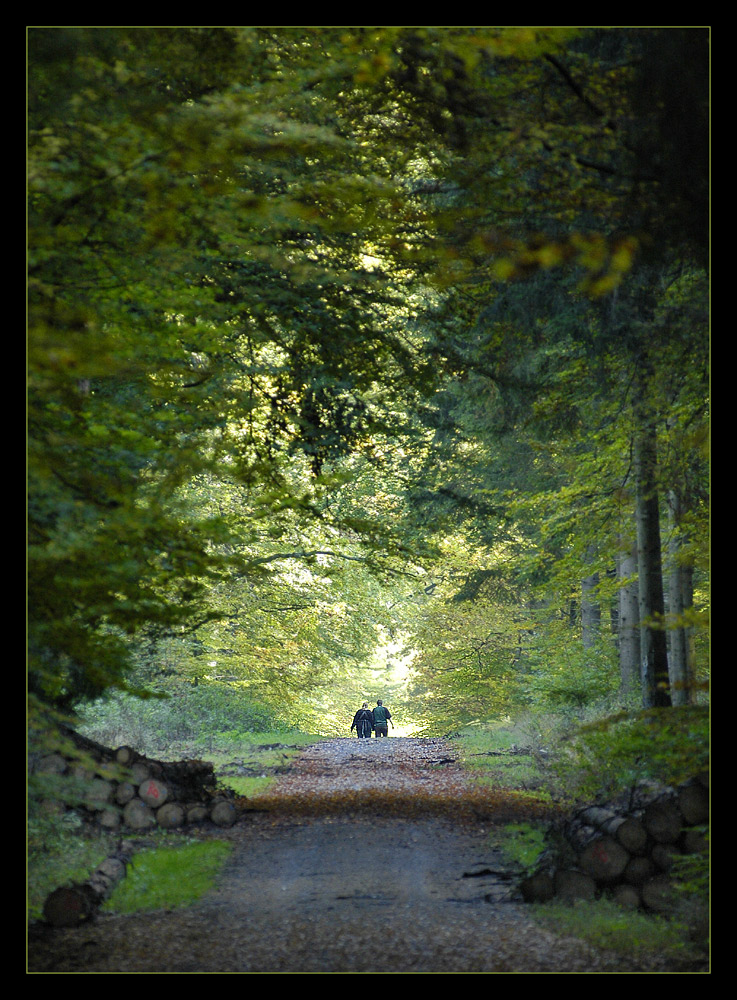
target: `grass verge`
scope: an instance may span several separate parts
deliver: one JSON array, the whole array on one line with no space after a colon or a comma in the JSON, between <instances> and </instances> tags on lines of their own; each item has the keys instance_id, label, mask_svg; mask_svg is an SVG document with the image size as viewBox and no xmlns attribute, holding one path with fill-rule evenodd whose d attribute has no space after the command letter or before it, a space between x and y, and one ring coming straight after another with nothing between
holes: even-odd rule
<instances>
[{"instance_id":1,"label":"grass verge","mask_svg":"<svg viewBox=\"0 0 737 1000\"><path fill-rule=\"evenodd\" d=\"M603 898L595 901L580 900L565 904L559 903L537 904L531 906L532 915L537 922L561 936L570 936L586 941L595 947L644 962L653 955L666 967L680 966L684 971L706 961L705 947L691 941L688 926L676 920L622 908L612 901Z\"/></svg>"},{"instance_id":2,"label":"grass verge","mask_svg":"<svg viewBox=\"0 0 737 1000\"><path fill-rule=\"evenodd\" d=\"M123 914L161 909L174 909L188 906L197 900L213 886L220 871L232 851L232 845L221 840L191 841L178 845L156 847L136 854L128 870L127 877L117 885L111 897L101 907L105 912Z\"/></svg>"},{"instance_id":3,"label":"grass verge","mask_svg":"<svg viewBox=\"0 0 737 1000\"><path fill-rule=\"evenodd\" d=\"M240 734L237 739L221 741L216 748L206 754L206 759L213 763L218 781L238 794L251 798L263 793L289 765L292 760L306 747L319 741L320 737L297 732L281 733Z\"/></svg>"}]
</instances>

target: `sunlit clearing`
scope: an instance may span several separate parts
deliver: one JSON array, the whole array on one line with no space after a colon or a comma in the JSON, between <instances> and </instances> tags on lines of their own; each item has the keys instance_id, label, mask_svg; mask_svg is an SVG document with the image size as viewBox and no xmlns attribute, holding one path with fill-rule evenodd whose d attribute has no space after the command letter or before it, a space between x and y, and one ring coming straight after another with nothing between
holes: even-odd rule
<instances>
[{"instance_id":1,"label":"sunlit clearing","mask_svg":"<svg viewBox=\"0 0 737 1000\"><path fill-rule=\"evenodd\" d=\"M410 725L397 725L389 730L389 738L394 737L405 737L409 738L417 735L417 727Z\"/></svg>"}]
</instances>

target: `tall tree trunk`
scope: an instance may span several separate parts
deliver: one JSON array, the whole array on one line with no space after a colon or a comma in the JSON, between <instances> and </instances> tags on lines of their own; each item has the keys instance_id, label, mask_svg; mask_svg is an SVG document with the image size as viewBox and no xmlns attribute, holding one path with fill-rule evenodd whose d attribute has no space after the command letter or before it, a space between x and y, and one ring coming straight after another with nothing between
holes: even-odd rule
<instances>
[{"instance_id":1,"label":"tall tree trunk","mask_svg":"<svg viewBox=\"0 0 737 1000\"><path fill-rule=\"evenodd\" d=\"M693 603L693 570L691 565L683 560L682 551L683 539L680 530L682 511L682 501L677 491L671 490L667 495L670 526L668 551L669 561L668 586L668 610L671 621L668 634L669 646L669 671L673 705L686 705L692 702L691 630L685 624L685 615Z\"/></svg>"},{"instance_id":2,"label":"tall tree trunk","mask_svg":"<svg viewBox=\"0 0 737 1000\"><path fill-rule=\"evenodd\" d=\"M641 660L640 643L638 585L637 572L637 550L634 541L629 550L621 552L617 559L617 573L620 583L618 594L618 653L620 669L620 689L622 697L626 701L635 693L640 691L640 664Z\"/></svg>"},{"instance_id":3,"label":"tall tree trunk","mask_svg":"<svg viewBox=\"0 0 737 1000\"><path fill-rule=\"evenodd\" d=\"M599 637L601 621L601 610L597 595L597 591L599 580L599 574L595 573L583 579L581 589L581 615L583 648L591 648Z\"/></svg>"},{"instance_id":4,"label":"tall tree trunk","mask_svg":"<svg viewBox=\"0 0 737 1000\"><path fill-rule=\"evenodd\" d=\"M663 707L671 705L668 665L662 570L659 499L657 480L657 435L655 418L648 400L648 362L641 357L634 401L635 426L633 451L636 489L637 546L642 693L644 707Z\"/></svg>"}]
</instances>

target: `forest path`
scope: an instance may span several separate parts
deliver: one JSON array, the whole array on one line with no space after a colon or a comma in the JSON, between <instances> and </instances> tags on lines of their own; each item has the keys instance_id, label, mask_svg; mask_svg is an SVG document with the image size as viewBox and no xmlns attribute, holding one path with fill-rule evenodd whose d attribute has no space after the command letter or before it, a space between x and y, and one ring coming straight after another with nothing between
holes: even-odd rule
<instances>
[{"instance_id":1,"label":"forest path","mask_svg":"<svg viewBox=\"0 0 737 1000\"><path fill-rule=\"evenodd\" d=\"M102 915L93 923L77 930L54 930L32 958L31 971L190 973L479 973L639 971L635 967L594 950L579 940L563 939L533 923L525 906L511 900L514 878L488 840L489 820L472 819L475 790L443 740L394 738L369 740L339 739L326 741L305 750L267 795L228 834L235 848L216 888L187 910L146 913L126 917Z\"/></svg>"}]
</instances>

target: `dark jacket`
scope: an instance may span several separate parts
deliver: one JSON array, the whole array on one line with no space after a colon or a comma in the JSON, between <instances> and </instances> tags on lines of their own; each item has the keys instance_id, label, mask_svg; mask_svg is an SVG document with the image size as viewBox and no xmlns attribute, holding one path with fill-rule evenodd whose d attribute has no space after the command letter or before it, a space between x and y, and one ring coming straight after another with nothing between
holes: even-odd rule
<instances>
[{"instance_id":1,"label":"dark jacket","mask_svg":"<svg viewBox=\"0 0 737 1000\"><path fill-rule=\"evenodd\" d=\"M355 728L358 734L366 736L370 735L373 728L373 716L371 710L362 708L357 711L354 717L351 727L351 732Z\"/></svg>"}]
</instances>

